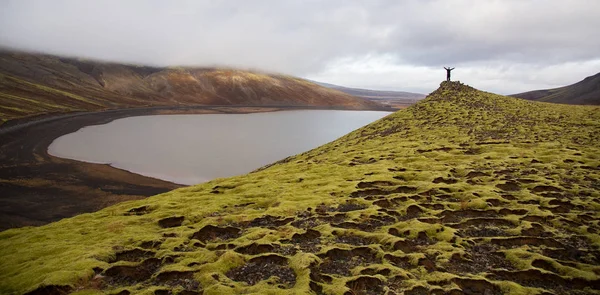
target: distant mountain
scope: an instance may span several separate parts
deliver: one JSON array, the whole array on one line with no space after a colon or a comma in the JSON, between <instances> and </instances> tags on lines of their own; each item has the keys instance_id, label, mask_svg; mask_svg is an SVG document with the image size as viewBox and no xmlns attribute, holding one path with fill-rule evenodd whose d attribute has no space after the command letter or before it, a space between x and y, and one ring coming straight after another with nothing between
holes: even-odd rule
<instances>
[{"instance_id":1,"label":"distant mountain","mask_svg":"<svg viewBox=\"0 0 600 295\"><path fill-rule=\"evenodd\" d=\"M371 89L352 88L321 82L313 81L315 83L325 87L338 90L348 94L366 99L394 107L405 107L413 104L426 97L426 95L417 93L398 91L370 90Z\"/></svg>"},{"instance_id":2,"label":"distant mountain","mask_svg":"<svg viewBox=\"0 0 600 295\"><path fill-rule=\"evenodd\" d=\"M303 79L284 75L268 74L231 69L211 68L163 68L110 63L59 57L47 55L10 52L0 52L0 123L10 119L42 114L75 111L87 111L135 107L158 106L232 105L263 106L308 106L339 107L351 109L374 109L382 106L377 103L349 95L340 91L324 87Z\"/></svg>"},{"instance_id":3,"label":"distant mountain","mask_svg":"<svg viewBox=\"0 0 600 295\"><path fill-rule=\"evenodd\" d=\"M510 96L531 100L567 104L590 105L600 105L600 72L598 74L588 77L577 83L571 85L558 88L532 91L512 95Z\"/></svg>"}]
</instances>

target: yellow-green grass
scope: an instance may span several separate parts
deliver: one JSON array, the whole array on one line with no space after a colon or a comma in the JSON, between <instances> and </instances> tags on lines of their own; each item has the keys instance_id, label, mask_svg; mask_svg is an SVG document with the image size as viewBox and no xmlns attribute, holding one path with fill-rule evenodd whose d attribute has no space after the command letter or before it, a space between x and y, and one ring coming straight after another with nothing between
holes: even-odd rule
<instances>
[{"instance_id":1,"label":"yellow-green grass","mask_svg":"<svg viewBox=\"0 0 600 295\"><path fill-rule=\"evenodd\" d=\"M479 91L456 82L445 82L427 99L316 149L289 158L249 174L188 187L137 201L131 201L36 228L11 229L0 233L0 294L19 294L49 286L84 294L117 293L125 290L137 294L154 294L158 290L174 289L174 293L202 289L205 294L363 294L415 292L444 292L488 289L491 294L541 294L545 291L569 294L599 294L600 266L596 263L600 238L600 108L531 102ZM128 281L114 271L127 265L142 272L143 261L127 261L120 256L134 249L147 252L139 260L157 258L161 261L143 279ZM280 274L250 282L244 281L244 276L253 276L272 267ZM178 223L161 226L158 221L182 216ZM178 274L183 279L164 282L165 274ZM227 227L240 234L224 234ZM302 239L318 231L318 237ZM291 272L295 280L284 279ZM211 231L209 225L223 228Z\"/></svg>"},{"instance_id":2,"label":"yellow-green grass","mask_svg":"<svg viewBox=\"0 0 600 295\"><path fill-rule=\"evenodd\" d=\"M55 94L63 96L85 103L97 106L98 107L104 107L104 105L81 96L68 92L60 90L50 87L30 82L11 76L3 74L0 74L0 78L4 79L24 85L30 87L36 88L48 93Z\"/></svg>"},{"instance_id":3,"label":"yellow-green grass","mask_svg":"<svg viewBox=\"0 0 600 295\"><path fill-rule=\"evenodd\" d=\"M20 96L18 96L0 92L0 97L11 100L18 101L26 102L28 104L39 105L38 107L50 109L58 109L64 111L70 111L75 110L67 106L62 106L45 102L37 100L27 98Z\"/></svg>"},{"instance_id":4,"label":"yellow-green grass","mask_svg":"<svg viewBox=\"0 0 600 295\"><path fill-rule=\"evenodd\" d=\"M4 122L13 119L23 118L28 116L58 112L80 111L93 109L106 108L106 106L100 103L72 93L43 85L30 82L5 74L0 74L0 82L4 87L0 92L0 120Z\"/></svg>"}]
</instances>

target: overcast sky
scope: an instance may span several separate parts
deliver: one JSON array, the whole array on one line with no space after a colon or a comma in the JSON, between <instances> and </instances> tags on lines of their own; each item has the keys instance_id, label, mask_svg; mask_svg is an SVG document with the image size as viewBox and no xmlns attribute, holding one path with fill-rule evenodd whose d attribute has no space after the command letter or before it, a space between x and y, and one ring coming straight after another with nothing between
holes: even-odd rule
<instances>
[{"instance_id":1,"label":"overcast sky","mask_svg":"<svg viewBox=\"0 0 600 295\"><path fill-rule=\"evenodd\" d=\"M442 66L454 66L453 78L480 89L505 94L566 85L600 72L600 0L369 0L360 1L342 0L321 1L313 0L165 1L81 0L0 0L0 46L42 52L122 62L167 66L181 65L208 66L219 65L283 73L344 86L429 93L446 77Z\"/></svg>"}]
</instances>

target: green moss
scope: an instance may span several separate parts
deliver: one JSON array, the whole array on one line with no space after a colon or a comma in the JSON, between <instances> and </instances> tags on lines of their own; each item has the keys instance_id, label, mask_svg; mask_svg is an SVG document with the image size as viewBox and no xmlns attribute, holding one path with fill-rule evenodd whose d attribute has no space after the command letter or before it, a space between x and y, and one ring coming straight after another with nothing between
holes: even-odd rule
<instances>
[{"instance_id":1,"label":"green moss","mask_svg":"<svg viewBox=\"0 0 600 295\"><path fill-rule=\"evenodd\" d=\"M144 242L161 242L151 251L162 260L172 256L172 263L163 263L150 279L131 286L109 286L101 292L117 292L123 289L151 295L157 274L167 271L193 271L205 294L306 294L317 285L327 294L342 294L347 291L349 282L363 276L379 279L382 290L400 293L417 286L448 291L460 287L451 281L456 277L484 279L494 271L493 265L482 267L477 260L452 260L475 255L474 246L496 249L507 263L518 270L537 269L531 264L536 260L546 260L562 278L570 279L598 280L598 267L585 257L567 263L545 252L559 244L588 251L599 246L600 195L598 186L600 157L600 113L597 107L569 106L529 102L478 91L459 84L445 84L421 103L391 115L328 144L248 174L184 188L142 200L128 202L40 227L8 230L0 233L0 294L17 294L30 291L41 285L70 285L75 289L94 276L94 268L106 269L115 265L136 265L140 262L114 262L119 251L141 248ZM271 253L287 257L287 266L294 271L296 282L292 288L281 289L274 276L252 285L232 280L227 273L246 264L250 259ZM351 250L369 248L360 262L344 276L341 263L320 279L312 272L335 257L327 257L326 252L333 249ZM206 237L206 242L190 238L208 225L237 228L240 235ZM537 294L542 290L506 281L491 281L508 294ZM157 221L170 216L184 216L183 225L171 228L161 228ZM550 237L520 237L527 233L534 234L539 222ZM269 216L274 220L290 219L280 225L273 221L250 227L253 221ZM240 249L255 245L270 245L254 254L241 253ZM458 263L473 264L473 273L462 273L453 266ZM309 229L319 232L319 238L297 241ZM570 201L568 210L551 205L558 200ZM130 215L129 210L144 207L144 215ZM79 294L98 293L84 288ZM394 261L387 254L407 259ZM341 211L339 205L352 205ZM349 235L342 243L340 235Z\"/></svg>"}]
</instances>

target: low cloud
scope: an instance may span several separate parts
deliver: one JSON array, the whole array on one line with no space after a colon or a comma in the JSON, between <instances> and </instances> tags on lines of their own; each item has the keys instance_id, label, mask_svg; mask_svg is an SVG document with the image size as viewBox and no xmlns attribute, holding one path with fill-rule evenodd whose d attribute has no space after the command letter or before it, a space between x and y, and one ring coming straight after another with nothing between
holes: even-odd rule
<instances>
[{"instance_id":1,"label":"low cloud","mask_svg":"<svg viewBox=\"0 0 600 295\"><path fill-rule=\"evenodd\" d=\"M114 61L164 66L175 65L209 66L221 65L278 72L354 87L424 91L435 88L444 77L442 66L449 65L457 67L453 76L475 87L502 93L511 93L571 83L598 72L600 45L596 30L600 25L600 1L582 0L509 0L505 1L481 0L334 1L275 1L95 1L59 0L55 1L11 0L0 3L0 46L58 54Z\"/></svg>"}]
</instances>

